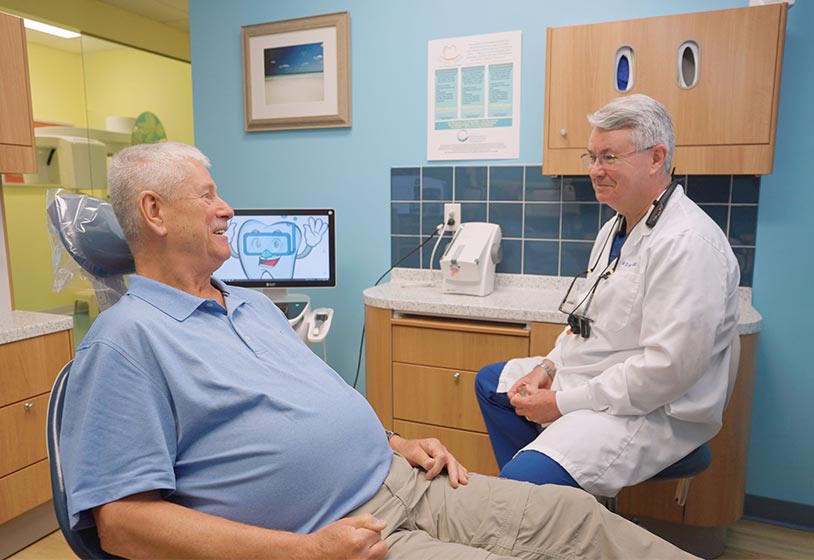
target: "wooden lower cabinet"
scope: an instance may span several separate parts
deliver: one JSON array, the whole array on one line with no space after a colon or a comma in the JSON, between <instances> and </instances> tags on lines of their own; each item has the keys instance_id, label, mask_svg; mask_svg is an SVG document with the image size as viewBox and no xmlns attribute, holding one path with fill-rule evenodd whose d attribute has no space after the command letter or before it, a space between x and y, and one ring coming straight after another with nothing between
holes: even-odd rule
<instances>
[{"instance_id":1,"label":"wooden lower cabinet","mask_svg":"<svg viewBox=\"0 0 814 560\"><path fill-rule=\"evenodd\" d=\"M536 323L531 325L417 316L394 317L390 310L366 307L366 330L367 398L385 426L408 438L437 437L471 471L491 475L498 475L498 468L474 392L475 377L480 368L491 363L524 356L547 354L563 325Z\"/></svg>"},{"instance_id":2,"label":"wooden lower cabinet","mask_svg":"<svg viewBox=\"0 0 814 560\"><path fill-rule=\"evenodd\" d=\"M558 324L534 323L529 325L415 316L394 317L392 310L367 306L366 311L366 330L367 398L385 426L408 438L437 437L473 472L495 475L498 470L474 392L474 383L477 370L490 363L516 357L548 354L563 326ZM617 510L622 515L706 530L720 530L742 517L745 489L746 469L758 334L741 336L741 354L737 381L719 433L710 443L713 459L711 467L692 481L686 505L682 507L675 502L676 481L647 482L623 490L618 497Z\"/></svg>"},{"instance_id":3,"label":"wooden lower cabinet","mask_svg":"<svg viewBox=\"0 0 814 560\"><path fill-rule=\"evenodd\" d=\"M51 500L49 465L47 458L45 431L48 401L53 381L60 370L73 356L72 331L66 330L0 345L0 525L9 521Z\"/></svg>"}]
</instances>

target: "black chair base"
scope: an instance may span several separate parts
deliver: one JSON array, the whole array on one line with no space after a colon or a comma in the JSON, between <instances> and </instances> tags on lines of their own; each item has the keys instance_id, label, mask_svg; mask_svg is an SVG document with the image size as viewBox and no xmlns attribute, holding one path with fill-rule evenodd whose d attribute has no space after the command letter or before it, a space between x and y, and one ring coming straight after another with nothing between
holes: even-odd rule
<instances>
[{"instance_id":1,"label":"black chair base","mask_svg":"<svg viewBox=\"0 0 814 560\"><path fill-rule=\"evenodd\" d=\"M717 558L725 552L726 545L727 527L699 527L645 518L637 518L635 522L644 528L685 551L704 559L709 560Z\"/></svg>"}]
</instances>

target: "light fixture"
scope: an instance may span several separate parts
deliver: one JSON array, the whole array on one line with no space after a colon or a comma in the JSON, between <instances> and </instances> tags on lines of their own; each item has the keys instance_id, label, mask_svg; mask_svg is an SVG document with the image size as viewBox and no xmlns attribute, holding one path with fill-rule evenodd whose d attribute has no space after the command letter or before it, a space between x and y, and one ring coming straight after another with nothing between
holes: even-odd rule
<instances>
[{"instance_id":1,"label":"light fixture","mask_svg":"<svg viewBox=\"0 0 814 560\"><path fill-rule=\"evenodd\" d=\"M75 38L80 36L81 34L58 27L25 18L24 21L24 25L26 28L38 31L57 36L62 38L69 39Z\"/></svg>"}]
</instances>

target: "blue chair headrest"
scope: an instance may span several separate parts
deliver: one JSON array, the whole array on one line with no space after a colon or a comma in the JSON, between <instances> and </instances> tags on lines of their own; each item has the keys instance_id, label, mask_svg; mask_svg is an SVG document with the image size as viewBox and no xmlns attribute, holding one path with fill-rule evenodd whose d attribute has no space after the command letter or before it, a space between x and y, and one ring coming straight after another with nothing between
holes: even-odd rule
<instances>
[{"instance_id":1,"label":"blue chair headrest","mask_svg":"<svg viewBox=\"0 0 814 560\"><path fill-rule=\"evenodd\" d=\"M88 273L99 278L105 278L129 274L135 271L135 265L132 254L110 203L87 195L58 192L47 208L47 213L64 246L73 259Z\"/></svg>"}]
</instances>

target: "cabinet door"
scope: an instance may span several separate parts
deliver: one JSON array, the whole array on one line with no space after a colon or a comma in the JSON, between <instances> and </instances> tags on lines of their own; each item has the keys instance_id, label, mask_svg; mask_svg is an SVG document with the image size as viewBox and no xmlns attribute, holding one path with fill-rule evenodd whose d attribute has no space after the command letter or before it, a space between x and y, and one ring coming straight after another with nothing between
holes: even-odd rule
<instances>
[{"instance_id":1,"label":"cabinet door","mask_svg":"<svg viewBox=\"0 0 814 560\"><path fill-rule=\"evenodd\" d=\"M7 475L15 471L47 457L45 432L48 402L50 393L46 393L5 407L0 408L0 477Z\"/></svg>"},{"instance_id":2,"label":"cabinet door","mask_svg":"<svg viewBox=\"0 0 814 560\"><path fill-rule=\"evenodd\" d=\"M33 508L48 501L52 496L51 491L49 461L45 459L5 477L0 478L0 525L13 518L20 515Z\"/></svg>"},{"instance_id":3,"label":"cabinet door","mask_svg":"<svg viewBox=\"0 0 814 560\"><path fill-rule=\"evenodd\" d=\"M585 116L618 96L635 93L644 93L661 101L672 114L676 132L676 151L674 162L679 174L762 174L771 173L787 5L773 5L548 29L543 171L547 174L586 174L578 158L586 145L591 130ZM683 90L677 83L679 48L686 41L694 41L699 49L697 85ZM615 89L616 51L625 45L633 49L634 68L632 89L624 94Z\"/></svg>"},{"instance_id":4,"label":"cabinet door","mask_svg":"<svg viewBox=\"0 0 814 560\"><path fill-rule=\"evenodd\" d=\"M393 321L393 361L439 367L476 371L488 364L517 357L527 356L529 347L529 331L523 328L485 323L414 319L398 319Z\"/></svg>"},{"instance_id":5,"label":"cabinet door","mask_svg":"<svg viewBox=\"0 0 814 560\"><path fill-rule=\"evenodd\" d=\"M463 465L470 471L486 475L497 476L499 471L488 436L483 434L417 423L395 420L393 429L407 439L435 437L440 440L458 460Z\"/></svg>"},{"instance_id":6,"label":"cabinet door","mask_svg":"<svg viewBox=\"0 0 814 560\"><path fill-rule=\"evenodd\" d=\"M36 171L36 159L34 143L32 110L30 96L27 56L23 19L0 12L0 172L31 173Z\"/></svg>"},{"instance_id":7,"label":"cabinet door","mask_svg":"<svg viewBox=\"0 0 814 560\"><path fill-rule=\"evenodd\" d=\"M475 372L419 366L399 363L393 363L393 414L395 418L485 433L487 432L475 395Z\"/></svg>"},{"instance_id":8,"label":"cabinet door","mask_svg":"<svg viewBox=\"0 0 814 560\"><path fill-rule=\"evenodd\" d=\"M53 381L60 370L72 357L73 351L70 331L64 331L0 345L0 407L50 391Z\"/></svg>"}]
</instances>

